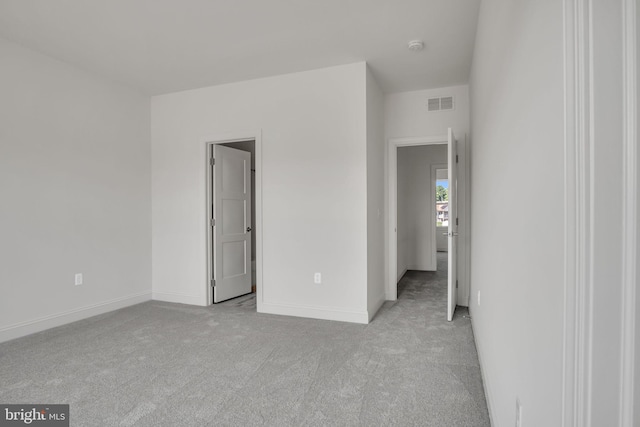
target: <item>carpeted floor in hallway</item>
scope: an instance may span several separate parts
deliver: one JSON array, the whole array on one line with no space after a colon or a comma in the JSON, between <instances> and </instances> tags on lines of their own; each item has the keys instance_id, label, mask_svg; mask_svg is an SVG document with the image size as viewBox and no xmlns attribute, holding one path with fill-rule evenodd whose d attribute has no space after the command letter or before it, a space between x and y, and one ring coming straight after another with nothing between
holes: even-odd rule
<instances>
[{"instance_id":1,"label":"carpeted floor in hallway","mask_svg":"<svg viewBox=\"0 0 640 427\"><path fill-rule=\"evenodd\" d=\"M446 254L439 254L438 273L409 271L399 285L399 300L386 303L369 325L256 314L253 296L243 297L211 307L198 307L152 301L0 344L0 403L70 403L72 426L254 426L366 426L395 425L400 426L475 427L490 426L477 356L467 311L459 308L453 322L446 322Z\"/></svg>"}]
</instances>

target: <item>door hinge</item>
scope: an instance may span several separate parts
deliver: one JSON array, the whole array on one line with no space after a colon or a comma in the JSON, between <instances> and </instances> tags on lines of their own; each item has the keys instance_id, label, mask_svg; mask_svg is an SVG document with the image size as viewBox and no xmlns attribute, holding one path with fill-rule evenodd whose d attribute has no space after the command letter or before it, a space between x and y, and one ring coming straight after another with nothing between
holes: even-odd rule
<instances>
[{"instance_id":1,"label":"door hinge","mask_svg":"<svg viewBox=\"0 0 640 427\"><path fill-rule=\"evenodd\" d=\"M212 157L210 160L210 163L212 166L215 165L215 158Z\"/></svg>"},{"instance_id":2,"label":"door hinge","mask_svg":"<svg viewBox=\"0 0 640 427\"><path fill-rule=\"evenodd\" d=\"M456 163L460 162L459 161L459 158L457 154L456 155Z\"/></svg>"},{"instance_id":3,"label":"door hinge","mask_svg":"<svg viewBox=\"0 0 640 427\"><path fill-rule=\"evenodd\" d=\"M216 286L216 282L215 279L211 279L211 286L214 287Z\"/></svg>"},{"instance_id":4,"label":"door hinge","mask_svg":"<svg viewBox=\"0 0 640 427\"><path fill-rule=\"evenodd\" d=\"M456 218L456 225L459 225L458 218Z\"/></svg>"},{"instance_id":5,"label":"door hinge","mask_svg":"<svg viewBox=\"0 0 640 427\"><path fill-rule=\"evenodd\" d=\"M215 226L215 219L212 218L210 221L210 223L212 227Z\"/></svg>"},{"instance_id":6,"label":"door hinge","mask_svg":"<svg viewBox=\"0 0 640 427\"><path fill-rule=\"evenodd\" d=\"M456 280L456 288L458 288L458 280Z\"/></svg>"}]
</instances>

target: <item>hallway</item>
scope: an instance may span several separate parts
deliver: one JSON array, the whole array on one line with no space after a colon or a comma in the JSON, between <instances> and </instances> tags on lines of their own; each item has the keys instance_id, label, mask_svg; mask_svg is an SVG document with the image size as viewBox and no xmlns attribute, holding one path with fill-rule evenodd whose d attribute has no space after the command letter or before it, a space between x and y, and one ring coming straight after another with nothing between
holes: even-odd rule
<instances>
[{"instance_id":1,"label":"hallway","mask_svg":"<svg viewBox=\"0 0 640 427\"><path fill-rule=\"evenodd\" d=\"M436 394L428 405L433 405L433 412L444 411L442 424L435 423L424 425L479 426L490 426L480 369L467 307L457 307L453 322L447 322L447 252L437 252L437 272L408 270L398 284L398 300L394 303L388 301L370 326L375 326L378 319L384 319L385 327L396 332L398 342L406 342L405 346L423 357L425 372L439 371L448 374L448 378L439 378L437 374L430 378L419 381L436 389L430 392ZM455 403L446 403L447 399L457 402L464 394L472 401L467 405ZM453 421L444 421L448 417ZM458 408L455 412L452 408Z\"/></svg>"},{"instance_id":2,"label":"hallway","mask_svg":"<svg viewBox=\"0 0 640 427\"><path fill-rule=\"evenodd\" d=\"M42 402L70 404L72 425L92 426L136 425L147 426L253 425L372 425L481 427L489 425L481 377L469 319L459 313L453 322L446 322L446 273L410 272L401 280L399 300L386 303L371 324L365 325L258 314L248 296L208 308L158 302L148 302L5 343L0 344L0 401L7 403ZM446 261L439 260L439 267L446 270Z\"/></svg>"}]
</instances>

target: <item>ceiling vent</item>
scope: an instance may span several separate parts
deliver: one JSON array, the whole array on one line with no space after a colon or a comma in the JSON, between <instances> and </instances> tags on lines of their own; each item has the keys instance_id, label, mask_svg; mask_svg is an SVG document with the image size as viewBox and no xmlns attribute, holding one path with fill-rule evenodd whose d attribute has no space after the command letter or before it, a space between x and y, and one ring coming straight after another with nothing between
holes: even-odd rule
<instances>
[{"instance_id":1,"label":"ceiling vent","mask_svg":"<svg viewBox=\"0 0 640 427\"><path fill-rule=\"evenodd\" d=\"M437 111L454 110L454 101L452 96L447 96L449 97L433 98L428 99L428 112Z\"/></svg>"}]
</instances>

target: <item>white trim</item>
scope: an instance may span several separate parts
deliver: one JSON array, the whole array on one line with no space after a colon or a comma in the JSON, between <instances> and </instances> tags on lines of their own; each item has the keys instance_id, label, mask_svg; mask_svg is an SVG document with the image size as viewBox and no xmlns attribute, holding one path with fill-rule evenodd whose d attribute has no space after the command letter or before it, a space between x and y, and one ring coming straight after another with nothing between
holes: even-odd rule
<instances>
[{"instance_id":1,"label":"white trim","mask_svg":"<svg viewBox=\"0 0 640 427\"><path fill-rule=\"evenodd\" d=\"M398 283L402 278L409 270L409 268L404 268L401 275L398 276L397 281ZM391 300L391 299L385 292L386 298L387 300Z\"/></svg>"},{"instance_id":2,"label":"white trim","mask_svg":"<svg viewBox=\"0 0 640 427\"><path fill-rule=\"evenodd\" d=\"M355 311L336 308L313 306L293 305L277 303L271 303L263 302L260 313L290 316L326 320L340 321L353 323L368 324L369 320L369 313L366 311Z\"/></svg>"},{"instance_id":3,"label":"white trim","mask_svg":"<svg viewBox=\"0 0 640 427\"><path fill-rule=\"evenodd\" d=\"M623 38L623 170L622 243L622 306L620 392L620 427L632 427L634 423L634 403L634 392L635 324L636 320L637 250L638 217L637 210L637 179L638 175L637 154L638 133L637 128L637 64L636 51L637 47L636 28L636 0L622 0Z\"/></svg>"},{"instance_id":4,"label":"white trim","mask_svg":"<svg viewBox=\"0 0 640 427\"><path fill-rule=\"evenodd\" d=\"M397 300L397 285L398 281L397 274L397 175L397 151L398 147L443 144L447 144L447 135L427 137L391 138L388 141L388 160L387 165L388 169L388 205L389 219L387 232L388 246L388 272L387 283L385 289L385 295L388 300Z\"/></svg>"},{"instance_id":5,"label":"white trim","mask_svg":"<svg viewBox=\"0 0 640 427\"><path fill-rule=\"evenodd\" d=\"M375 300L374 307L373 305L372 310L368 311L368 322L370 322L385 302L385 293L381 293Z\"/></svg>"},{"instance_id":6,"label":"white trim","mask_svg":"<svg viewBox=\"0 0 640 427\"><path fill-rule=\"evenodd\" d=\"M463 261L465 268L458 274L463 273L463 280L461 281L466 293L466 298L459 298L459 301L466 300L466 306L471 308L471 258L470 254L471 250L471 219L472 215L471 192L472 192L471 173L470 136L464 134L464 156L460 158L459 169L461 165L464 172L464 179L459 181L463 183L464 199L464 215L459 216L460 220L459 229L459 251L461 248L464 255ZM460 211L460 204L458 204L458 211ZM465 305L459 302L458 305ZM457 149L460 150L459 144Z\"/></svg>"},{"instance_id":7,"label":"white trim","mask_svg":"<svg viewBox=\"0 0 640 427\"><path fill-rule=\"evenodd\" d=\"M437 270L430 265L428 264L419 265L421 264L409 264L405 270L405 272L409 270L420 271L430 271L432 272Z\"/></svg>"},{"instance_id":8,"label":"white trim","mask_svg":"<svg viewBox=\"0 0 640 427\"><path fill-rule=\"evenodd\" d=\"M490 425L495 427L493 408L495 408L493 395L489 387L489 383L486 378L490 377L495 378L495 376L488 374L487 370L488 366L483 361L483 349L481 340L475 340L476 334L474 328L474 321L472 316L470 321L471 325L472 333L476 347L478 359L479 366L481 367L480 372L487 406L489 417Z\"/></svg>"},{"instance_id":9,"label":"white trim","mask_svg":"<svg viewBox=\"0 0 640 427\"><path fill-rule=\"evenodd\" d=\"M151 300L151 292L147 291L125 296L94 304L31 320L10 325L0 329L0 342L6 341L32 334L88 318L105 313L141 303Z\"/></svg>"},{"instance_id":10,"label":"white trim","mask_svg":"<svg viewBox=\"0 0 640 427\"><path fill-rule=\"evenodd\" d=\"M263 208L262 191L262 130L255 131L244 131L222 134L202 139L205 147L205 161L207 165L206 190L206 206L205 231L207 238L207 265L206 296L205 305L213 305L213 294L210 283L213 276L212 259L212 239L209 222L212 217L211 210L212 202L211 179L212 169L210 162L212 145L225 143L254 140L255 146L255 194L255 201L256 245L256 298L257 312L262 312L262 306L264 302L263 263L263 229L262 212Z\"/></svg>"},{"instance_id":11,"label":"white trim","mask_svg":"<svg viewBox=\"0 0 640 427\"><path fill-rule=\"evenodd\" d=\"M590 16L591 7L590 0L564 0L564 41L565 139L564 143L565 159L564 196L565 202L564 228L565 278L564 294L563 393L563 427L590 427L591 415L593 307L592 299L593 285L592 263L593 251L593 182L593 126L592 113L593 97L592 30Z\"/></svg>"},{"instance_id":12,"label":"white trim","mask_svg":"<svg viewBox=\"0 0 640 427\"><path fill-rule=\"evenodd\" d=\"M203 306L208 305L203 303L203 300L201 296L197 296L179 293L167 292L157 292L153 291L152 294L152 299L156 301L160 301L174 303L186 304L190 305Z\"/></svg>"}]
</instances>

